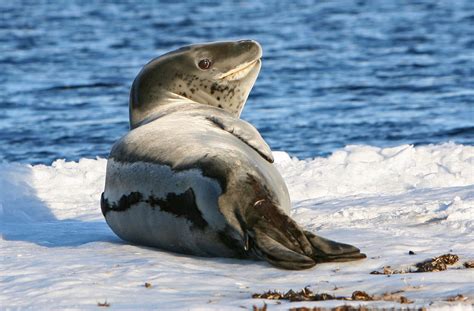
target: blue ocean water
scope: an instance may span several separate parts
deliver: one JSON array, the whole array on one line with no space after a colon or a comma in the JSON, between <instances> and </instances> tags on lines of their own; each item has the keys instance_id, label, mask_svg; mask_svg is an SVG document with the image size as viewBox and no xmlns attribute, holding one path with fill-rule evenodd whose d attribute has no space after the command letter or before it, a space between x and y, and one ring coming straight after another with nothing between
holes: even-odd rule
<instances>
[{"instance_id":1,"label":"blue ocean water","mask_svg":"<svg viewBox=\"0 0 474 311\"><path fill-rule=\"evenodd\" d=\"M82 157L107 156L113 142L128 131L128 92L132 81L143 65L156 56L184 45L206 41L242 39L255 39L262 44L264 51L262 71L241 117L256 125L273 150L283 150L301 158L325 155L348 144L387 146L405 144L424 144L451 141L466 144L474 144L474 0L409 0L366 1L360 0L302 1L61 1L0 1L0 161L32 163L49 163L58 158L76 160Z\"/></svg>"}]
</instances>

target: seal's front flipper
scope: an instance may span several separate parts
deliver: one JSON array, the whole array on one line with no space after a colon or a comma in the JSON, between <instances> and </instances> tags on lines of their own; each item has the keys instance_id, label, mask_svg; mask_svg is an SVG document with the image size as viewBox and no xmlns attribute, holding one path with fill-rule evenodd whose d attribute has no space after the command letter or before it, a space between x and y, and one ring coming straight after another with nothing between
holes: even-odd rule
<instances>
[{"instance_id":1,"label":"seal's front flipper","mask_svg":"<svg viewBox=\"0 0 474 311\"><path fill-rule=\"evenodd\" d=\"M315 250L313 259L318 263L327 262L338 262L351 261L366 258L366 254L360 253L359 249L351 245L340 243L327 239L318 236L308 231L304 231L306 237L310 242Z\"/></svg>"},{"instance_id":2,"label":"seal's front flipper","mask_svg":"<svg viewBox=\"0 0 474 311\"><path fill-rule=\"evenodd\" d=\"M230 133L237 137L256 151L264 158L271 163L275 162L270 148L261 136L255 127L254 127L249 123L240 119L233 118L227 117L215 116L211 116L206 118L217 126Z\"/></svg>"}]
</instances>

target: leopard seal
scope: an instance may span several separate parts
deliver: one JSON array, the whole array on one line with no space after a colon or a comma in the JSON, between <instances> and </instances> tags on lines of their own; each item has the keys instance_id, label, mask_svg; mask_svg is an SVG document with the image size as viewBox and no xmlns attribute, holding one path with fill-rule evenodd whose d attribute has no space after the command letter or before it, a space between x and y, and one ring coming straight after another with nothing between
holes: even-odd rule
<instances>
[{"instance_id":1,"label":"leopard seal","mask_svg":"<svg viewBox=\"0 0 474 311\"><path fill-rule=\"evenodd\" d=\"M150 246L174 252L202 256L248 258L266 260L274 266L287 269L306 269L322 262L357 260L366 257L356 247L328 240L304 230L289 217L290 199L285 182L273 164L271 149L253 126L239 117L260 70L262 50L257 42L249 40L232 42L219 42L187 46L159 57L146 64L133 82L130 95L130 131L113 145L107 164L105 189L101 198L101 209L108 225L122 239L136 244Z\"/></svg>"}]
</instances>

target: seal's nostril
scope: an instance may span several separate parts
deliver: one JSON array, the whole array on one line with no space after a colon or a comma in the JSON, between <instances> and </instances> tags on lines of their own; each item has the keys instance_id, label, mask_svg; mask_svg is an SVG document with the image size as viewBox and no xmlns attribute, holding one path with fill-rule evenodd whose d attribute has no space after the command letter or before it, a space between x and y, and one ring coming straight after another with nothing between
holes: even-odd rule
<instances>
[{"instance_id":1,"label":"seal's nostril","mask_svg":"<svg viewBox=\"0 0 474 311\"><path fill-rule=\"evenodd\" d=\"M260 45L257 41L253 40L238 40L240 41L236 41L236 45L238 48L239 49L249 51L253 51L261 54L261 49L262 49Z\"/></svg>"},{"instance_id":2,"label":"seal's nostril","mask_svg":"<svg viewBox=\"0 0 474 311\"><path fill-rule=\"evenodd\" d=\"M257 42L253 40L240 40L236 42L237 44L236 46L240 49L248 50L249 51L254 49L259 46Z\"/></svg>"}]
</instances>

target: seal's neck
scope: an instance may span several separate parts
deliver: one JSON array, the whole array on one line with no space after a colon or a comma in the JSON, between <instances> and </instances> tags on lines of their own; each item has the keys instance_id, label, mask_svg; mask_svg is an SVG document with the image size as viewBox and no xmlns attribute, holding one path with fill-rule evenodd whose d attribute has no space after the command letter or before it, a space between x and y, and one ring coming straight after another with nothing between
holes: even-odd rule
<instances>
[{"instance_id":1,"label":"seal's neck","mask_svg":"<svg viewBox=\"0 0 474 311\"><path fill-rule=\"evenodd\" d=\"M152 107L143 112L134 110L132 112L132 105L130 105L130 128L131 130L145 124L150 122L160 117L173 111L182 109L183 106L187 106L191 108L197 105L201 105L200 103L165 89L160 89L159 97L156 99L156 103L152 103L147 107Z\"/></svg>"}]
</instances>

